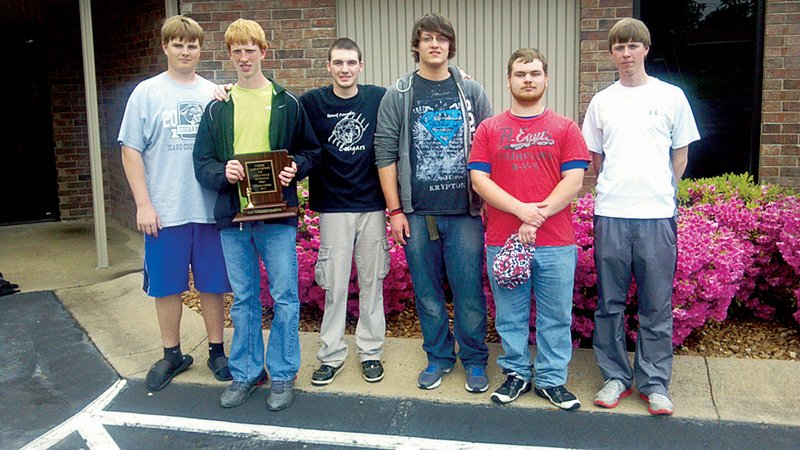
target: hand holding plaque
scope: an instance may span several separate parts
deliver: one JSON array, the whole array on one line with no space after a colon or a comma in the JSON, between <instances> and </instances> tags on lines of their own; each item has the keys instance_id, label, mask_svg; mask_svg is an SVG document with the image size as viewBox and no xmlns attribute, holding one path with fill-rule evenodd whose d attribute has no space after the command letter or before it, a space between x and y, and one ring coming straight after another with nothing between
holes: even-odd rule
<instances>
[{"instance_id":1,"label":"hand holding plaque","mask_svg":"<svg viewBox=\"0 0 800 450\"><path fill-rule=\"evenodd\" d=\"M297 217L297 207L289 207L283 198L282 189L278 175L283 168L291 164L291 159L286 150L275 150L268 152L251 153L234 155L236 159L242 164L245 174L243 180L239 182L240 196L247 199L247 204L233 220L234 223L246 221L265 220L293 217Z\"/></svg>"}]
</instances>

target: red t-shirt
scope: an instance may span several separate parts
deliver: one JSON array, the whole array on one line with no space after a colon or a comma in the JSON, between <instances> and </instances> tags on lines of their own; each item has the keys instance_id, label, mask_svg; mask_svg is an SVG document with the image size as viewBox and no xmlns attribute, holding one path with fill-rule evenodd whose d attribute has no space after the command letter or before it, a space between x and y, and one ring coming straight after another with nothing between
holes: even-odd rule
<instances>
[{"instance_id":1,"label":"red t-shirt","mask_svg":"<svg viewBox=\"0 0 800 450\"><path fill-rule=\"evenodd\" d=\"M590 158L587 146L577 125L572 120L546 109L541 115L531 118L514 117L508 110L481 123L475 134L470 157L470 165L473 170L486 170L498 186L517 199L526 203L543 201L562 179L562 171L580 167L586 168ZM547 219L537 233L536 246L559 246L575 244L575 236L571 221L570 207L568 207ZM518 230L522 222L514 215L497 209L487 203L486 220L486 244L494 246L503 245L508 237Z\"/></svg>"}]
</instances>

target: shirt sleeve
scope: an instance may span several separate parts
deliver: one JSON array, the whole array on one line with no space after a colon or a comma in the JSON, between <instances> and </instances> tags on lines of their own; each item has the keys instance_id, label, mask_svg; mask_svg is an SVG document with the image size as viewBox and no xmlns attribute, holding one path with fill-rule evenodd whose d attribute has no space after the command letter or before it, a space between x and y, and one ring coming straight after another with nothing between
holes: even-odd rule
<instances>
[{"instance_id":1,"label":"shirt sleeve","mask_svg":"<svg viewBox=\"0 0 800 450\"><path fill-rule=\"evenodd\" d=\"M688 100L682 90L679 90L679 95L677 101L672 132L672 148L680 148L700 139L699 132L690 106Z\"/></svg>"},{"instance_id":2,"label":"shirt sleeve","mask_svg":"<svg viewBox=\"0 0 800 450\"><path fill-rule=\"evenodd\" d=\"M582 133L585 144L589 151L600 154L603 154L603 135L602 131L599 127L599 121L597 115L597 105L596 98L593 98L590 102L583 122Z\"/></svg>"},{"instance_id":3,"label":"shirt sleeve","mask_svg":"<svg viewBox=\"0 0 800 450\"><path fill-rule=\"evenodd\" d=\"M489 123L487 122L483 122L478 127L474 136L471 149L469 161L467 168L471 170L479 170L484 172L491 173L491 155Z\"/></svg>"},{"instance_id":4,"label":"shirt sleeve","mask_svg":"<svg viewBox=\"0 0 800 450\"><path fill-rule=\"evenodd\" d=\"M577 161L583 161L587 162L591 160L587 144L580 130L575 122L570 119L565 129L564 144L564 150L562 153L562 165L565 163Z\"/></svg>"},{"instance_id":5,"label":"shirt sleeve","mask_svg":"<svg viewBox=\"0 0 800 450\"><path fill-rule=\"evenodd\" d=\"M144 110L143 104L145 100L144 90L140 85L135 88L127 102L118 137L118 141L120 144L138 151L143 152L149 141L145 135L148 118Z\"/></svg>"}]
</instances>

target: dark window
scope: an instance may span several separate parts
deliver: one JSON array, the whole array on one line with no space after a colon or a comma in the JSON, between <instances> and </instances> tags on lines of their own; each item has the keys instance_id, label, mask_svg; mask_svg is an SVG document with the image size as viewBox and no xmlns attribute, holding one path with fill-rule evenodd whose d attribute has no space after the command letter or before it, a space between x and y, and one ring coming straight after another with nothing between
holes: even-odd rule
<instances>
[{"instance_id":1,"label":"dark window","mask_svg":"<svg viewBox=\"0 0 800 450\"><path fill-rule=\"evenodd\" d=\"M646 66L648 74L683 88L692 107L702 139L690 146L689 165L685 176L690 178L709 177L731 172L757 174L759 147L761 87L762 72L763 0L639 0L635 6L635 12L650 29L652 42Z\"/></svg>"}]
</instances>

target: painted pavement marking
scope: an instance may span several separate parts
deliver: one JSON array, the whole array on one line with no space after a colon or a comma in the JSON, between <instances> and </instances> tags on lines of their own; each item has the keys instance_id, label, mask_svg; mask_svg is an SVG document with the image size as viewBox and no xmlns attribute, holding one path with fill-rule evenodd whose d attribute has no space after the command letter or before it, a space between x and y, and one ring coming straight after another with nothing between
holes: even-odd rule
<instances>
[{"instance_id":1,"label":"painted pavement marking","mask_svg":"<svg viewBox=\"0 0 800 450\"><path fill-rule=\"evenodd\" d=\"M512 450L523 449L550 450L554 447L546 447L483 443L405 436L309 429L241 423L182 417L108 411L103 411L126 385L126 380L120 380L77 414L25 446L22 450L43 449L50 448L74 432L78 432L85 441L90 449L116 449L120 448L107 431L104 426L121 426L228 436L234 438L246 438L272 442L300 443L351 447L408 450L415 449L463 449L476 450L501 448Z\"/></svg>"}]
</instances>

